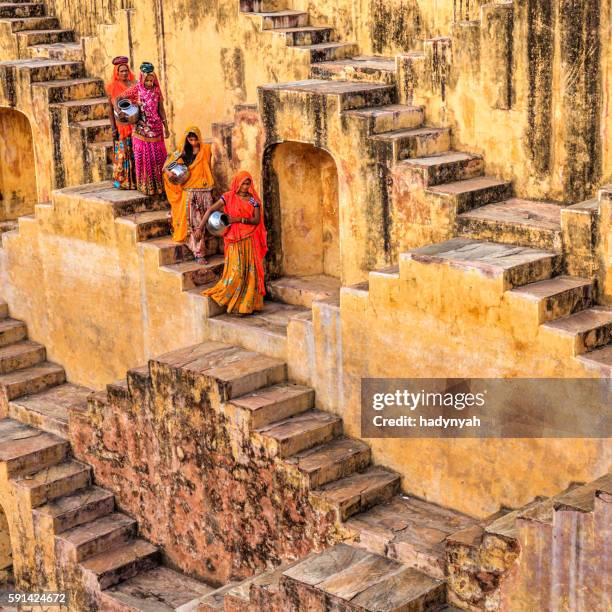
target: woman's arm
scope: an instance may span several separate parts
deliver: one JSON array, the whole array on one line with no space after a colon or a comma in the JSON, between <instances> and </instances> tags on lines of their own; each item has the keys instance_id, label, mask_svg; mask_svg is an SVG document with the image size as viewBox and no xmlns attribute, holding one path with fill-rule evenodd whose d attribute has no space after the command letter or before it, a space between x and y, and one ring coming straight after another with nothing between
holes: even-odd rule
<instances>
[{"instance_id":1,"label":"woman's arm","mask_svg":"<svg viewBox=\"0 0 612 612\"><path fill-rule=\"evenodd\" d=\"M254 212L255 210L253 218L239 217L229 217L229 223L240 223L248 225L258 225L260 221L261 217L261 207L255 207Z\"/></svg>"},{"instance_id":2,"label":"woman's arm","mask_svg":"<svg viewBox=\"0 0 612 612\"><path fill-rule=\"evenodd\" d=\"M164 129L164 135L166 139L170 137L165 109L163 102L164 101L160 98L158 106L158 111L163 123Z\"/></svg>"},{"instance_id":3,"label":"woman's arm","mask_svg":"<svg viewBox=\"0 0 612 612\"><path fill-rule=\"evenodd\" d=\"M215 203L206 211L198 228L194 232L194 238L199 241L206 227L208 219L213 212L222 210L225 205L224 199L220 199Z\"/></svg>"},{"instance_id":4,"label":"woman's arm","mask_svg":"<svg viewBox=\"0 0 612 612\"><path fill-rule=\"evenodd\" d=\"M111 98L109 96L109 118L111 125L112 130L113 138L116 142L119 138L119 133L116 122L114 110L114 106Z\"/></svg>"}]
</instances>

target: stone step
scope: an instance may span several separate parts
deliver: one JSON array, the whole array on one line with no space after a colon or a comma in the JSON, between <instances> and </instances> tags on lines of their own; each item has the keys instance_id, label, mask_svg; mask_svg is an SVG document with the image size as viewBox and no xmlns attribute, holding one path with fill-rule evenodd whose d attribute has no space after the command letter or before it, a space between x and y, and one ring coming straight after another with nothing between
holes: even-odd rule
<instances>
[{"instance_id":1,"label":"stone step","mask_svg":"<svg viewBox=\"0 0 612 612\"><path fill-rule=\"evenodd\" d=\"M430 187L482 176L484 172L484 162L481 156L455 151L449 151L435 155L405 160L400 165L420 174L425 185Z\"/></svg>"},{"instance_id":2,"label":"stone step","mask_svg":"<svg viewBox=\"0 0 612 612\"><path fill-rule=\"evenodd\" d=\"M227 401L247 394L262 388L285 382L287 377L287 367L283 361L271 358L256 352L216 342L207 342L166 354L151 361L160 375L176 376L183 370L190 373L190 376L202 376L210 379L216 383L223 401Z\"/></svg>"},{"instance_id":3,"label":"stone step","mask_svg":"<svg viewBox=\"0 0 612 612\"><path fill-rule=\"evenodd\" d=\"M585 365L588 370L596 372L601 376L605 378L612 377L612 344L607 344L606 346L592 351L581 354L578 358L579 361Z\"/></svg>"},{"instance_id":4,"label":"stone step","mask_svg":"<svg viewBox=\"0 0 612 612\"><path fill-rule=\"evenodd\" d=\"M117 548L103 552L82 562L81 567L85 572L93 574L97 579L101 590L106 589L118 583L132 578L141 572L147 571L158 565L159 559L159 549L144 539L136 538L126 544Z\"/></svg>"},{"instance_id":5,"label":"stone step","mask_svg":"<svg viewBox=\"0 0 612 612\"><path fill-rule=\"evenodd\" d=\"M314 489L333 481L349 476L354 473L364 471L371 463L371 450L369 446L360 440L348 438L339 438L293 455L287 459L287 463L296 467L304 476L310 489Z\"/></svg>"},{"instance_id":6,"label":"stone step","mask_svg":"<svg viewBox=\"0 0 612 612\"><path fill-rule=\"evenodd\" d=\"M40 30L37 29L33 30L23 30L18 32L17 35L20 47L24 48L31 45L46 44L52 44L64 42L74 42L75 38L75 34L73 30L57 29Z\"/></svg>"},{"instance_id":7,"label":"stone step","mask_svg":"<svg viewBox=\"0 0 612 612\"><path fill-rule=\"evenodd\" d=\"M516 198L512 198L501 202L494 203L460 214L457 219L457 228L459 234L468 238L479 240L489 240L495 242L558 251L562 250L561 227L561 207L553 203L538 201L532 201Z\"/></svg>"},{"instance_id":8,"label":"stone step","mask_svg":"<svg viewBox=\"0 0 612 612\"><path fill-rule=\"evenodd\" d=\"M97 162L105 167L110 164L113 164L114 160L114 143L111 141L103 141L99 142L93 142L87 143L88 152L87 153L88 159L93 163ZM103 182L107 182L111 178L99 179Z\"/></svg>"},{"instance_id":9,"label":"stone step","mask_svg":"<svg viewBox=\"0 0 612 612\"><path fill-rule=\"evenodd\" d=\"M36 3L32 2L22 3L23 2L15 3L0 3L0 19L12 18L44 16L46 11L46 7L44 3Z\"/></svg>"},{"instance_id":10,"label":"stone step","mask_svg":"<svg viewBox=\"0 0 612 612\"><path fill-rule=\"evenodd\" d=\"M178 610L214 591L214 588L167 567L160 566L141 573L104 591L102 601L126 611L161 612Z\"/></svg>"},{"instance_id":11,"label":"stone step","mask_svg":"<svg viewBox=\"0 0 612 612\"><path fill-rule=\"evenodd\" d=\"M343 544L338 544L321 553L311 555L284 572L281 580L282 590L286 601L291 601L298 610L323 610L340 609L344 610L401 612L411 610L434 610L445 603L445 584L384 556L372 554L362 549Z\"/></svg>"},{"instance_id":12,"label":"stone step","mask_svg":"<svg viewBox=\"0 0 612 612\"><path fill-rule=\"evenodd\" d=\"M342 420L333 414L317 410L310 410L259 428L255 430L259 437L263 439L265 445L269 450L271 454L286 458L334 439L341 435L343 427ZM299 458L293 463L299 467Z\"/></svg>"},{"instance_id":13,"label":"stone step","mask_svg":"<svg viewBox=\"0 0 612 612\"><path fill-rule=\"evenodd\" d=\"M344 114L349 117L359 120L366 121L369 125L369 133L378 134L403 129L412 129L423 126L424 118L424 107L395 104L390 105L346 111Z\"/></svg>"},{"instance_id":14,"label":"stone step","mask_svg":"<svg viewBox=\"0 0 612 612\"><path fill-rule=\"evenodd\" d=\"M214 255L208 258L208 263L204 264L191 260L183 261L179 263L166 266L161 266L160 269L179 278L181 283L181 290L185 291L211 283L218 281L223 273L224 259L223 255Z\"/></svg>"},{"instance_id":15,"label":"stone step","mask_svg":"<svg viewBox=\"0 0 612 612\"><path fill-rule=\"evenodd\" d=\"M8 401L13 400L22 396L35 394L65 382L66 376L63 366L46 361L27 368L14 371L6 374L0 375L0 395Z\"/></svg>"},{"instance_id":16,"label":"stone step","mask_svg":"<svg viewBox=\"0 0 612 612\"><path fill-rule=\"evenodd\" d=\"M126 223L133 225L134 217L136 213L164 210L167 216L168 203L163 199L151 197L134 190L123 190L115 189L111 181L98 182L100 183L81 185L57 190L53 192L54 201L61 201L75 199L100 206L107 206L112 209L112 216L117 217L123 217Z\"/></svg>"},{"instance_id":17,"label":"stone step","mask_svg":"<svg viewBox=\"0 0 612 612\"><path fill-rule=\"evenodd\" d=\"M358 53L359 49L355 43L337 42L328 42L319 44L307 45L297 45L292 48L300 52L307 53L311 63L326 62L350 57Z\"/></svg>"},{"instance_id":18,"label":"stone step","mask_svg":"<svg viewBox=\"0 0 612 612\"><path fill-rule=\"evenodd\" d=\"M31 17L17 17L1 19L2 22L10 24L12 32L17 32L27 30L52 30L59 29L60 25L59 21L56 17L44 16L35 16Z\"/></svg>"},{"instance_id":19,"label":"stone step","mask_svg":"<svg viewBox=\"0 0 612 612\"><path fill-rule=\"evenodd\" d=\"M226 606L226 596L236 588L240 584L235 582L231 582L198 599L193 605L187 604L177 610L177 612L225 612Z\"/></svg>"},{"instance_id":20,"label":"stone step","mask_svg":"<svg viewBox=\"0 0 612 612\"><path fill-rule=\"evenodd\" d=\"M288 9L284 10L257 13L253 15L259 22L261 30L281 29L303 27L307 26L309 21L309 15L305 12L297 10Z\"/></svg>"},{"instance_id":21,"label":"stone step","mask_svg":"<svg viewBox=\"0 0 612 612\"><path fill-rule=\"evenodd\" d=\"M135 520L122 513L114 512L77 526L70 529L57 536L56 540L64 549L71 560L77 562L92 557L105 551L111 550L126 544L137 534L137 524Z\"/></svg>"},{"instance_id":22,"label":"stone step","mask_svg":"<svg viewBox=\"0 0 612 612\"><path fill-rule=\"evenodd\" d=\"M232 400L232 404L242 411L248 421L250 429L260 428L280 420L285 419L312 409L314 405L314 389L288 382L284 382L258 390Z\"/></svg>"},{"instance_id":23,"label":"stone step","mask_svg":"<svg viewBox=\"0 0 612 612\"><path fill-rule=\"evenodd\" d=\"M450 148L450 128L421 127L420 128L387 132L372 136L371 140L382 145L390 147L392 152L392 159L396 162L408 159L425 157L445 152Z\"/></svg>"},{"instance_id":24,"label":"stone step","mask_svg":"<svg viewBox=\"0 0 612 612\"><path fill-rule=\"evenodd\" d=\"M4 347L21 341L27 339L27 326L21 321L9 318L4 318L0 320L0 347Z\"/></svg>"},{"instance_id":25,"label":"stone step","mask_svg":"<svg viewBox=\"0 0 612 612\"><path fill-rule=\"evenodd\" d=\"M28 498L28 504L34 509L55 499L72 494L76 491L89 487L91 483L91 467L74 460L66 460L64 462L41 469L33 474L14 479L15 486L20 488Z\"/></svg>"},{"instance_id":26,"label":"stone step","mask_svg":"<svg viewBox=\"0 0 612 612\"><path fill-rule=\"evenodd\" d=\"M46 351L44 346L28 340L22 340L17 342L0 347L0 374L4 374L36 365L46 359Z\"/></svg>"},{"instance_id":27,"label":"stone step","mask_svg":"<svg viewBox=\"0 0 612 612\"><path fill-rule=\"evenodd\" d=\"M612 494L612 473L608 473L603 476L586 484L573 488L559 496L555 496L554 505L555 511L564 511L566 510L587 513L594 511L596 494L603 491L608 494Z\"/></svg>"},{"instance_id":28,"label":"stone step","mask_svg":"<svg viewBox=\"0 0 612 612\"><path fill-rule=\"evenodd\" d=\"M110 492L96 486L86 487L71 494L60 497L40 506L34 511L39 520L47 522L52 528L54 533L59 534L80 525L88 523L113 512L115 507L114 495Z\"/></svg>"},{"instance_id":29,"label":"stone step","mask_svg":"<svg viewBox=\"0 0 612 612\"><path fill-rule=\"evenodd\" d=\"M51 108L57 108L65 112L66 118L68 123L76 123L95 120L108 119L109 107L107 98L101 97L89 99L73 100L51 105ZM112 146L112 141L105 141L110 143Z\"/></svg>"},{"instance_id":30,"label":"stone step","mask_svg":"<svg viewBox=\"0 0 612 612\"><path fill-rule=\"evenodd\" d=\"M307 99L313 96L329 97L340 111L345 111L370 107L376 107L390 105L395 103L396 95L395 87L376 83L360 83L348 81L331 81L310 79L302 81L286 83L263 85L260 89L265 96L275 96L279 90Z\"/></svg>"},{"instance_id":31,"label":"stone step","mask_svg":"<svg viewBox=\"0 0 612 612\"><path fill-rule=\"evenodd\" d=\"M251 609L256 610L284 610L286 603L282 598L281 585L283 573L301 561L294 561L292 562L284 563L272 570L267 571L254 577L250 582L249 592Z\"/></svg>"},{"instance_id":32,"label":"stone step","mask_svg":"<svg viewBox=\"0 0 612 612\"><path fill-rule=\"evenodd\" d=\"M282 277L273 280L268 283L268 293L271 299L283 303L297 306L308 309L312 307L313 302L333 298L338 299L339 297L341 283L338 278L325 275L314 275L310 276L290 276Z\"/></svg>"},{"instance_id":33,"label":"stone step","mask_svg":"<svg viewBox=\"0 0 612 612\"><path fill-rule=\"evenodd\" d=\"M17 477L32 474L42 469L60 463L67 457L70 447L67 441L54 435L44 432L11 419L1 419L0 424L0 461L5 462L8 477Z\"/></svg>"},{"instance_id":34,"label":"stone step","mask_svg":"<svg viewBox=\"0 0 612 612\"><path fill-rule=\"evenodd\" d=\"M211 340L238 345L248 349L255 350L274 358L285 359L287 354L287 328L292 317L299 317L310 316L311 311L302 307L274 302L265 302L263 311L251 315L247 317L239 317L229 314L222 314L207 320L208 335Z\"/></svg>"},{"instance_id":35,"label":"stone step","mask_svg":"<svg viewBox=\"0 0 612 612\"><path fill-rule=\"evenodd\" d=\"M176 242L169 236L156 239L147 242L147 248L154 248L158 249L159 253L158 261L160 266L169 266L191 260L195 257L186 244ZM219 254L220 242L218 238L213 236L207 236L205 239L206 244L205 249L207 258L211 258Z\"/></svg>"},{"instance_id":36,"label":"stone step","mask_svg":"<svg viewBox=\"0 0 612 612\"><path fill-rule=\"evenodd\" d=\"M542 328L566 338L571 343L575 356L603 347L612 342L612 309L604 306L595 306L585 310L543 324Z\"/></svg>"},{"instance_id":37,"label":"stone step","mask_svg":"<svg viewBox=\"0 0 612 612\"><path fill-rule=\"evenodd\" d=\"M9 315L9 310L8 305L5 301L0 301L0 320L6 319Z\"/></svg>"},{"instance_id":38,"label":"stone step","mask_svg":"<svg viewBox=\"0 0 612 612\"><path fill-rule=\"evenodd\" d=\"M112 137L112 130L109 118L103 118L74 122L70 123L71 128L82 132L86 142L108 142Z\"/></svg>"},{"instance_id":39,"label":"stone step","mask_svg":"<svg viewBox=\"0 0 612 612\"><path fill-rule=\"evenodd\" d=\"M69 418L69 411L74 408L84 409L87 405L88 397L93 391L87 387L66 383L51 388L45 391L13 400L9 404L9 416L48 432L67 438L69 434L68 422Z\"/></svg>"},{"instance_id":40,"label":"stone step","mask_svg":"<svg viewBox=\"0 0 612 612\"><path fill-rule=\"evenodd\" d=\"M27 53L30 58L43 58L58 59L70 61L85 61L83 48L80 42L60 42L58 43L33 45L27 46Z\"/></svg>"},{"instance_id":41,"label":"stone step","mask_svg":"<svg viewBox=\"0 0 612 612\"><path fill-rule=\"evenodd\" d=\"M311 66L311 77L316 78L336 80L360 81L382 83L391 85L395 84L396 78L396 64L394 58L374 56L357 56L344 59L330 61L320 62Z\"/></svg>"},{"instance_id":42,"label":"stone step","mask_svg":"<svg viewBox=\"0 0 612 612\"><path fill-rule=\"evenodd\" d=\"M30 60L24 60L20 65L21 68L27 70L30 82L35 86L46 83L69 80L80 80L84 74L84 66L83 62L77 61L68 61L45 59L34 59Z\"/></svg>"},{"instance_id":43,"label":"stone step","mask_svg":"<svg viewBox=\"0 0 612 612\"><path fill-rule=\"evenodd\" d=\"M443 580L445 575L445 542L447 537L456 532L473 526L478 521L468 516L439 506L411 496L399 495L386 504L379 504L366 512L356 515L347 521L346 526L358 539L357 545L362 547L373 553L385 555L437 579Z\"/></svg>"},{"instance_id":44,"label":"stone step","mask_svg":"<svg viewBox=\"0 0 612 612\"><path fill-rule=\"evenodd\" d=\"M568 276L559 276L554 278L516 288L511 291L512 296L526 300L534 305L538 310L538 322L543 323L567 316L586 309L592 306L594 302L594 286L592 280Z\"/></svg>"},{"instance_id":45,"label":"stone step","mask_svg":"<svg viewBox=\"0 0 612 612\"><path fill-rule=\"evenodd\" d=\"M171 223L167 211L163 210L140 212L118 218L117 222L131 227L136 235L136 241L140 242L165 236L171 234Z\"/></svg>"},{"instance_id":46,"label":"stone step","mask_svg":"<svg viewBox=\"0 0 612 612\"><path fill-rule=\"evenodd\" d=\"M55 80L33 83L33 87L44 91L49 103L58 103L64 101L83 99L104 96L104 84L100 79L88 78L76 78L78 79Z\"/></svg>"},{"instance_id":47,"label":"stone step","mask_svg":"<svg viewBox=\"0 0 612 612\"><path fill-rule=\"evenodd\" d=\"M446 183L428 188L427 193L432 195L442 201L454 203L458 214L496 202L500 202L512 198L513 190L511 183L488 176L481 176L475 178Z\"/></svg>"},{"instance_id":48,"label":"stone step","mask_svg":"<svg viewBox=\"0 0 612 612\"><path fill-rule=\"evenodd\" d=\"M301 27L268 29L267 32L284 37L288 46L308 45L312 45L331 42L333 34L333 29L329 27L319 26L303 26Z\"/></svg>"},{"instance_id":49,"label":"stone step","mask_svg":"<svg viewBox=\"0 0 612 612\"><path fill-rule=\"evenodd\" d=\"M489 278L499 278L502 282L502 289L506 290L551 278L558 270L561 258L558 254L542 250L481 241L475 241L462 238L457 238L417 249L400 255L400 270L403 277L403 264L410 262L416 262L421 265L440 265L479 273Z\"/></svg>"},{"instance_id":50,"label":"stone step","mask_svg":"<svg viewBox=\"0 0 612 612\"><path fill-rule=\"evenodd\" d=\"M349 476L327 484L316 490L311 492L312 496L325 506L335 510L340 520L345 521L355 514L362 512L378 504L390 501L399 492L400 480L399 475L383 468L375 467L370 467L366 471Z\"/></svg>"}]
</instances>

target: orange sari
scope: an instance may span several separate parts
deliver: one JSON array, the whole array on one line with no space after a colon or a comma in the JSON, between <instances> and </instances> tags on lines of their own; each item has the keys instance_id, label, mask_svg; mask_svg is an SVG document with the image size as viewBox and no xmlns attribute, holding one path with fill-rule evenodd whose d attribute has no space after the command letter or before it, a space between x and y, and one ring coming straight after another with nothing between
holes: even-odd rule
<instances>
[{"instance_id":1,"label":"orange sari","mask_svg":"<svg viewBox=\"0 0 612 612\"><path fill-rule=\"evenodd\" d=\"M260 222L256 226L234 222L224 237L225 259L223 275L216 285L203 293L222 306L226 306L228 313L250 314L254 311L263 309L263 298L266 293L263 260L267 252L267 237L264 222L264 213L260 199L254 187L251 175L244 171L237 174L232 180L231 189L222 196L225 203L224 210L230 216L250 219L254 218L256 205L261 208ZM249 201L244 201L238 194L239 188L247 178L251 178L251 187L249 191Z\"/></svg>"},{"instance_id":2,"label":"orange sari","mask_svg":"<svg viewBox=\"0 0 612 612\"><path fill-rule=\"evenodd\" d=\"M174 185L169 181L165 171L163 176L166 194L171 207L173 238L174 242L184 242L189 231L189 218L187 208L187 194L186 189L193 188L210 188L214 186L214 180L210 166L212 153L210 144L203 142L199 128L192 126L186 129L182 142L184 147L187 137L190 132L196 133L200 142L200 151L189 167L190 176L186 183L179 185ZM182 161L180 157L180 151L177 150L167 158L164 168L174 161Z\"/></svg>"}]
</instances>

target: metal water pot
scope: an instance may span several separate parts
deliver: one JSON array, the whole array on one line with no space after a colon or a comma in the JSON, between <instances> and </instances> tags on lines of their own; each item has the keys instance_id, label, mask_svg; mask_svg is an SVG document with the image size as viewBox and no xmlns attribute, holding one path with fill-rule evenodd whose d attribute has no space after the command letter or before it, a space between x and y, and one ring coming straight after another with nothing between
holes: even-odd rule
<instances>
[{"instance_id":1,"label":"metal water pot","mask_svg":"<svg viewBox=\"0 0 612 612\"><path fill-rule=\"evenodd\" d=\"M120 124L133 125L139 120L140 110L138 106L127 99L122 99L117 104L117 108L114 110L116 119Z\"/></svg>"},{"instance_id":2,"label":"metal water pot","mask_svg":"<svg viewBox=\"0 0 612 612\"><path fill-rule=\"evenodd\" d=\"M181 185L187 182L190 176L190 172L188 167L183 164L179 164L176 160L167 166L166 170L170 183L177 185Z\"/></svg>"},{"instance_id":3,"label":"metal water pot","mask_svg":"<svg viewBox=\"0 0 612 612\"><path fill-rule=\"evenodd\" d=\"M231 224L229 222L229 216L225 213L218 211L214 211L209 217L207 223L207 229L209 233L215 236L223 236L228 230Z\"/></svg>"}]
</instances>

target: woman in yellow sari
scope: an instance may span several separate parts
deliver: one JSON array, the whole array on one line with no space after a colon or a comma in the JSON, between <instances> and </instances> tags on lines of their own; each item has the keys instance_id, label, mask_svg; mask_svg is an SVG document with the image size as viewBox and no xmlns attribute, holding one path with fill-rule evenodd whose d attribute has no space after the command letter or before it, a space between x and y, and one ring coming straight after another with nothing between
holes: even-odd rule
<instances>
[{"instance_id":1,"label":"woman in yellow sari","mask_svg":"<svg viewBox=\"0 0 612 612\"><path fill-rule=\"evenodd\" d=\"M175 185L170 182L167 173L164 173L164 181L167 198L171 206L171 212L173 231L173 240L179 243L186 242L198 262L205 263L205 242L203 236L195 237L195 231L199 226L202 218L208 208L212 203L212 188L214 184L211 168L211 145L203 142L200 130L195 126L191 126L186 130L182 140L183 146L168 157L164 166L165 170L173 161L188 166L190 173L188 180L183 185ZM196 193L189 199L190 190L202 190L200 194Z\"/></svg>"}]
</instances>

